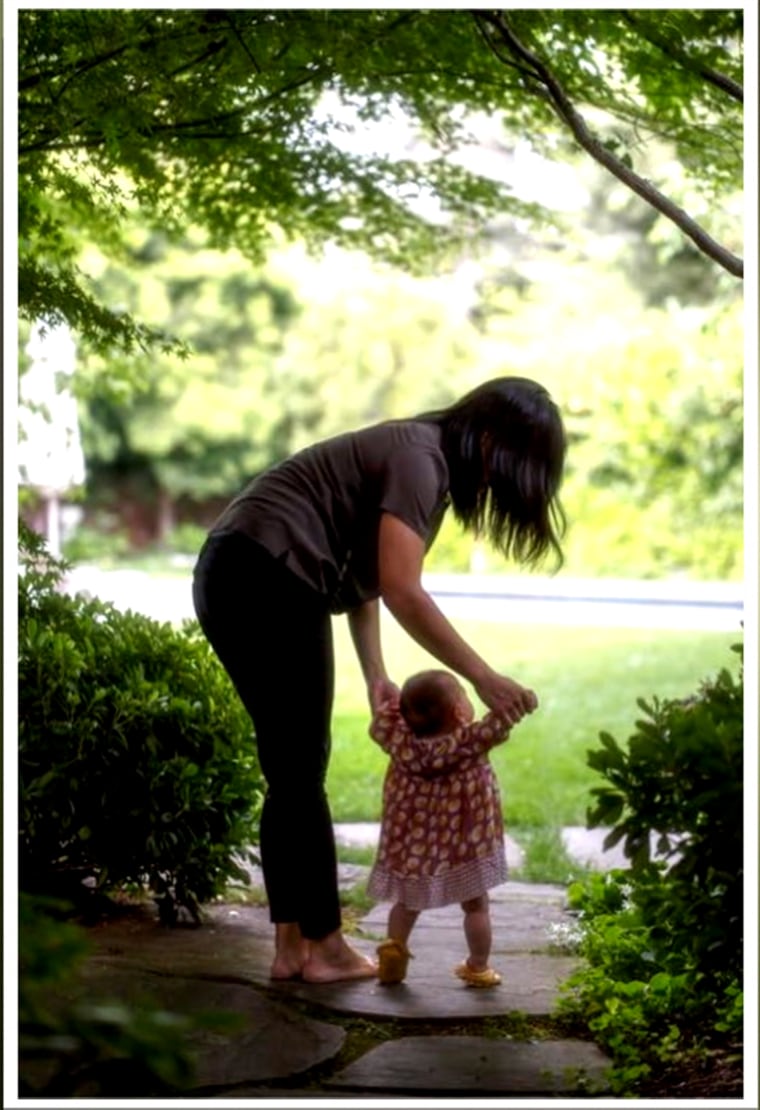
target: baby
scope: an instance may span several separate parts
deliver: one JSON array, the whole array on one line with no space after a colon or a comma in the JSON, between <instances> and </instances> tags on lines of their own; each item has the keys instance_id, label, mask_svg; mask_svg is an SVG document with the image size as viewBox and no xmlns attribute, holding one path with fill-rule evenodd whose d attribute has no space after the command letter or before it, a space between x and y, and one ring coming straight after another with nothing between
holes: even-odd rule
<instances>
[{"instance_id":1,"label":"baby","mask_svg":"<svg viewBox=\"0 0 760 1110\"><path fill-rule=\"evenodd\" d=\"M391 756L383 788L383 807L378 854L368 880L368 894L381 901L393 901L388 920L388 937L378 948L380 983L390 984L403 981L411 954L406 944L421 910L460 902L463 912L468 956L454 971L470 987L492 987L502 982L498 973L489 966L492 933L487 890L506 881L507 871L499 785L486 752L509 737L509 724L493 711L475 723L473 706L458 679L446 670L427 670L409 677L398 696L382 701L373 717L369 735Z\"/></svg>"}]
</instances>

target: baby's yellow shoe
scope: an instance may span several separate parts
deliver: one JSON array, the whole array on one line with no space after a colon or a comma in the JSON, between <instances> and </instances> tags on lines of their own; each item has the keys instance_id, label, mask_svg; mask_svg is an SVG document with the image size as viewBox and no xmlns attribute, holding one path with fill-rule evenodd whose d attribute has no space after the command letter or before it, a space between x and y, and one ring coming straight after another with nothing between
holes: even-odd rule
<instances>
[{"instance_id":1,"label":"baby's yellow shoe","mask_svg":"<svg viewBox=\"0 0 760 1110\"><path fill-rule=\"evenodd\" d=\"M389 985L402 982L405 978L409 959L413 957L404 943L398 940L388 939L383 942L377 947L378 965L378 979L381 984Z\"/></svg>"},{"instance_id":2,"label":"baby's yellow shoe","mask_svg":"<svg viewBox=\"0 0 760 1110\"><path fill-rule=\"evenodd\" d=\"M454 974L466 983L468 987L484 988L488 988L500 985L502 980L500 975L492 968L488 967L481 971L476 971L469 967L467 961L465 961L454 969Z\"/></svg>"}]
</instances>

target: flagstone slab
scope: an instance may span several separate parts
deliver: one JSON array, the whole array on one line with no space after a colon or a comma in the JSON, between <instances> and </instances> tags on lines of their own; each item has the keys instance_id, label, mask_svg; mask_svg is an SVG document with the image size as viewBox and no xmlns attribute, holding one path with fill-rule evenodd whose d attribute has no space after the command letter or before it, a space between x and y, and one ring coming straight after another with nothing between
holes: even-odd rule
<instances>
[{"instance_id":1,"label":"flagstone slab","mask_svg":"<svg viewBox=\"0 0 760 1110\"><path fill-rule=\"evenodd\" d=\"M228 1028L200 1028L189 1031L186 1038L195 1069L192 1089L215 1088L282 1078L302 1073L337 1056L347 1035L340 1026L306 1017L263 995L255 989L238 984L146 972L101 962L85 964L80 982L68 991L68 998L116 1000L123 1005L145 1007L192 1018L204 1014L225 1015L233 1019Z\"/></svg>"},{"instance_id":2,"label":"flagstone slab","mask_svg":"<svg viewBox=\"0 0 760 1110\"><path fill-rule=\"evenodd\" d=\"M379 1089L399 1095L448 1094L456 1096L511 1095L552 1095L602 1094L606 1091L605 1072L610 1065L609 1059L593 1044L575 1039L531 1042L453 1035L446 1036L405 1037L380 1045L353 1062L326 1082L327 1087L348 1087L369 1092Z\"/></svg>"},{"instance_id":3,"label":"flagstone slab","mask_svg":"<svg viewBox=\"0 0 760 1110\"><path fill-rule=\"evenodd\" d=\"M460 917L449 907L423 914L410 942L413 953L405 983L387 987L374 979L328 984L310 984L299 981L273 982L269 976L273 952L273 931L265 908L252 906L213 905L206 910L206 923L200 927L165 928L148 911L87 930L96 948L91 961L106 960L110 965L259 987L275 998L293 998L348 1015L418 1019L469 1019L518 1011L535 1016L549 1016L556 1005L560 985L579 963L573 956L546 954L545 923L540 908L551 902L526 900L513 904L494 904L494 943L492 963L502 975L502 986L488 990L469 989L451 973L466 952ZM364 934L351 940L364 953L373 956L378 939L384 935L375 922L377 908L360 923Z\"/></svg>"},{"instance_id":4,"label":"flagstone slab","mask_svg":"<svg viewBox=\"0 0 760 1110\"><path fill-rule=\"evenodd\" d=\"M296 981L278 984L278 995L294 997L342 1013L368 1017L425 1020L448 1019L470 1020L490 1016L504 1016L517 1011L533 1016L550 1016L559 995L559 985L578 966L574 958L537 955L504 956L492 962L502 976L502 984L496 988L478 989L468 987L452 974L463 955L459 941L451 949L439 943L435 950L410 962L407 977L403 983L385 986L374 979L345 984L309 984Z\"/></svg>"},{"instance_id":5,"label":"flagstone slab","mask_svg":"<svg viewBox=\"0 0 760 1110\"><path fill-rule=\"evenodd\" d=\"M93 946L95 958L107 958L113 964L121 964L159 972L169 970L175 975L249 983L268 981L273 954L273 929L266 909L254 906L216 904L204 907L204 923L200 926L181 924L175 927L162 926L149 908L141 907L119 918L104 921L87 929L87 936Z\"/></svg>"}]
</instances>

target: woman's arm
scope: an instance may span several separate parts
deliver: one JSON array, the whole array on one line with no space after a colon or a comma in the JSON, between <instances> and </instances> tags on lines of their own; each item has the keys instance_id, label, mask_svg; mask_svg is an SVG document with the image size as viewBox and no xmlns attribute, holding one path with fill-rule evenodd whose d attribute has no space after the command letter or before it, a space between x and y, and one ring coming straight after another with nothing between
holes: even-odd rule
<instances>
[{"instance_id":1,"label":"woman's arm","mask_svg":"<svg viewBox=\"0 0 760 1110\"><path fill-rule=\"evenodd\" d=\"M388 609L407 632L426 650L442 663L470 682L484 703L513 725L536 708L537 700L534 693L510 679L495 672L457 632L422 586L421 578L425 549L424 540L400 519L385 512L381 518L379 534L379 573L381 596Z\"/></svg>"},{"instance_id":2,"label":"woman's arm","mask_svg":"<svg viewBox=\"0 0 760 1110\"><path fill-rule=\"evenodd\" d=\"M398 693L397 688L388 677L383 658L380 631L379 602L375 599L349 610L347 614L350 632L367 688L371 708L375 711L381 701Z\"/></svg>"}]
</instances>

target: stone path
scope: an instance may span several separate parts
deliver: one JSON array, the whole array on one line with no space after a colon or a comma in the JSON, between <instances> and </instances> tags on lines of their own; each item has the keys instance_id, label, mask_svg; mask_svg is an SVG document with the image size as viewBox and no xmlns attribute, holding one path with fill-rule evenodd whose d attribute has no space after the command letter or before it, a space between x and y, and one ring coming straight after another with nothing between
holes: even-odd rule
<instances>
[{"instance_id":1,"label":"stone path","mask_svg":"<svg viewBox=\"0 0 760 1110\"><path fill-rule=\"evenodd\" d=\"M382 987L376 980L324 985L269 980L273 935L265 907L229 903L207 906L205 925L163 929L149 906L89 928L92 950L79 981L58 1000L63 1005L78 999L115 999L135 1005L143 1002L173 1013L196 1015L210 1011L237 1015L237 1026L226 1030L197 1030L187 1036L196 1070L187 1097L229 1101L234 1107L239 1099L359 1100L398 1099L423 1095L467 1099L472 1096L555 1098L605 1094L606 1056L592 1043L569 1039L547 1039L535 1033L536 1020L552 1014L560 985L576 964L574 957L558 953L551 936L574 921L564 907L564 887L510 881L491 892L494 940L492 963L504 977L501 987L484 991L468 988L451 973L466 953L458 906L422 913L411 942L413 956L405 983ZM384 936L387 906L377 905L361 919L354 944L369 955ZM514 1036L493 1035L494 1018L511 1017ZM344 885L364 873L356 866L342 869ZM25 1065L27 1078L40 1081L45 1067ZM124 1092L142 1098L147 1092Z\"/></svg>"}]
</instances>

